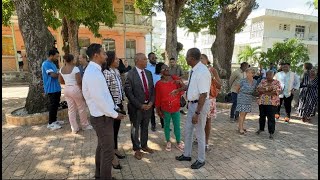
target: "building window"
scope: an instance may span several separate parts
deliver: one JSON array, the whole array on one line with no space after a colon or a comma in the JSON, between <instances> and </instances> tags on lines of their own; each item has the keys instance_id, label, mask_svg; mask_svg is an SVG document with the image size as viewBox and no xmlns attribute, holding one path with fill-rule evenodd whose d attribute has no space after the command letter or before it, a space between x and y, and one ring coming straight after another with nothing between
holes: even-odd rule
<instances>
[{"instance_id":1,"label":"building window","mask_svg":"<svg viewBox=\"0 0 320 180\"><path fill-rule=\"evenodd\" d=\"M251 25L251 27L250 38L255 38L262 37L263 35L264 25L263 21L258 21L260 22L256 22Z\"/></svg>"},{"instance_id":2,"label":"building window","mask_svg":"<svg viewBox=\"0 0 320 180\"><path fill-rule=\"evenodd\" d=\"M300 38L304 38L305 28L305 26L297 25L296 24L295 33L295 37Z\"/></svg>"},{"instance_id":3,"label":"building window","mask_svg":"<svg viewBox=\"0 0 320 180\"><path fill-rule=\"evenodd\" d=\"M115 40L113 39L107 38L109 39L103 39L102 44L103 49L106 51L115 51Z\"/></svg>"},{"instance_id":4,"label":"building window","mask_svg":"<svg viewBox=\"0 0 320 180\"><path fill-rule=\"evenodd\" d=\"M14 48L13 39L11 36L2 36L2 56L15 56Z\"/></svg>"},{"instance_id":5,"label":"building window","mask_svg":"<svg viewBox=\"0 0 320 180\"><path fill-rule=\"evenodd\" d=\"M79 44L80 48L84 48L84 49L88 47L90 44L90 38L84 37L79 37Z\"/></svg>"},{"instance_id":6,"label":"building window","mask_svg":"<svg viewBox=\"0 0 320 180\"><path fill-rule=\"evenodd\" d=\"M126 58L131 66L132 65L134 64L133 59L134 61L134 57L136 53L136 41L134 40L127 40L126 43Z\"/></svg>"},{"instance_id":7,"label":"building window","mask_svg":"<svg viewBox=\"0 0 320 180\"><path fill-rule=\"evenodd\" d=\"M279 24L279 30L286 31L290 31L290 24Z\"/></svg>"}]
</instances>

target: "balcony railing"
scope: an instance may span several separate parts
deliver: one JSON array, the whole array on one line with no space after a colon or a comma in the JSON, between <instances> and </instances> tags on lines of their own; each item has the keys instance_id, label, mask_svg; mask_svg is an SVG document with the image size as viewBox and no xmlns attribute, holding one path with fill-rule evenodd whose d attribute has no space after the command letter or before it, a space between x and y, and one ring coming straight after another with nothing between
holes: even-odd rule
<instances>
[{"instance_id":1,"label":"balcony railing","mask_svg":"<svg viewBox=\"0 0 320 180\"><path fill-rule=\"evenodd\" d=\"M127 13L125 14L126 24L134 25L145 26L150 26L152 25L151 18L149 16L145 16L138 14L131 13ZM117 18L116 23L119 24L124 24L123 12L115 12Z\"/></svg>"}]
</instances>

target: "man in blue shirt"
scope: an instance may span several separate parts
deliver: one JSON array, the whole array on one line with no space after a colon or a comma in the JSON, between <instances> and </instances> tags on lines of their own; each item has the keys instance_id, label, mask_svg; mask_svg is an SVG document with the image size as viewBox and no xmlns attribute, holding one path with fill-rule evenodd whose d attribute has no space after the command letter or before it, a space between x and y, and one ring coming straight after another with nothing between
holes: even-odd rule
<instances>
[{"instance_id":1,"label":"man in blue shirt","mask_svg":"<svg viewBox=\"0 0 320 180\"><path fill-rule=\"evenodd\" d=\"M57 121L57 113L60 101L61 91L61 87L58 81L58 77L59 75L57 67L54 63L54 61L57 61L59 57L59 52L55 49L53 49L48 52L48 59L46 60L42 63L42 74L44 90L45 94L47 94L49 98L49 122L47 126L47 128L52 130L61 129L61 124L65 123L62 121Z\"/></svg>"},{"instance_id":2,"label":"man in blue shirt","mask_svg":"<svg viewBox=\"0 0 320 180\"><path fill-rule=\"evenodd\" d=\"M155 54L152 52L151 51L148 55L149 62L148 63L146 69L150 71L152 74L154 85L161 79L161 75L157 75L155 72L157 62L157 58ZM151 123L151 129L152 131L156 131L155 114L154 107L152 108ZM163 120L161 117L160 120L162 127L162 129L164 125Z\"/></svg>"}]
</instances>

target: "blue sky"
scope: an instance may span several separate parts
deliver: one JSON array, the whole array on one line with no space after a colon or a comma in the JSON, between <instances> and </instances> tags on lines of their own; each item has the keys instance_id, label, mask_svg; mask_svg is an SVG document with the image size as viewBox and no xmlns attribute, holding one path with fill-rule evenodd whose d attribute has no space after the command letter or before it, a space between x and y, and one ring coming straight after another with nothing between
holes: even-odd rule
<instances>
[{"instance_id":1,"label":"blue sky","mask_svg":"<svg viewBox=\"0 0 320 180\"><path fill-rule=\"evenodd\" d=\"M271 9L280 10L285 11L303 14L318 16L318 10L314 10L313 7L309 8L309 5L305 4L310 0L256 0L259 5L259 9L266 9L264 8Z\"/></svg>"}]
</instances>

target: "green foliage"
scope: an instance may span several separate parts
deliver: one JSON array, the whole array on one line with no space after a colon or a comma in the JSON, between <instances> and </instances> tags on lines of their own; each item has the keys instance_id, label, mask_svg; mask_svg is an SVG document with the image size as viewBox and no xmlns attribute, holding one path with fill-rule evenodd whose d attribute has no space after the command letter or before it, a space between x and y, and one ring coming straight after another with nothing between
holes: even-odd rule
<instances>
[{"instance_id":1,"label":"green foliage","mask_svg":"<svg viewBox=\"0 0 320 180\"><path fill-rule=\"evenodd\" d=\"M12 0L2 0L2 25L7 26L11 25L10 24L10 19L13 14L13 13L15 9L14 4Z\"/></svg>"},{"instance_id":2,"label":"green foliage","mask_svg":"<svg viewBox=\"0 0 320 180\"><path fill-rule=\"evenodd\" d=\"M163 6L162 0L136 0L135 3L135 8L138 8L142 14L148 16L148 15L152 15L154 7L157 11L161 11L163 7L162 4Z\"/></svg>"},{"instance_id":3,"label":"green foliage","mask_svg":"<svg viewBox=\"0 0 320 180\"><path fill-rule=\"evenodd\" d=\"M252 48L249 46L245 46L245 48L241 51L240 52L238 55L238 60L239 64L241 62L248 62L250 64L256 64L258 61L258 55L261 53L259 52L261 47L256 47Z\"/></svg>"},{"instance_id":4,"label":"green foliage","mask_svg":"<svg viewBox=\"0 0 320 180\"><path fill-rule=\"evenodd\" d=\"M158 58L157 61L158 62L164 62L164 59L162 57L162 53L163 53L166 51L164 50L159 47L157 47L153 46L153 54L154 52L157 58Z\"/></svg>"},{"instance_id":5,"label":"green foliage","mask_svg":"<svg viewBox=\"0 0 320 180\"><path fill-rule=\"evenodd\" d=\"M100 37L99 30L99 23L102 23L109 27L113 27L116 20L116 16L113 10L112 0L106 0L102 1L98 0L41 0L41 4L46 24L51 28L56 29L62 25L61 20L64 16L71 20L75 20L78 24L82 24L88 27L93 33L96 37ZM9 25L9 22L15 8L12 0L2 0L2 12L3 10L2 19L2 24Z\"/></svg>"},{"instance_id":6,"label":"green foliage","mask_svg":"<svg viewBox=\"0 0 320 180\"><path fill-rule=\"evenodd\" d=\"M267 65L268 67L270 63L273 63L277 65L280 63L285 62L289 62L292 71L297 73L298 74L302 74L303 72L303 65L304 63L309 61L309 55L307 47L299 40L295 38L292 39L286 40L283 42L278 42L273 44L272 48L270 48L265 52L261 53L260 60L259 58L259 63L260 63L266 67Z\"/></svg>"},{"instance_id":7,"label":"green foliage","mask_svg":"<svg viewBox=\"0 0 320 180\"><path fill-rule=\"evenodd\" d=\"M185 55L182 54L184 53L179 53L177 63L182 69L184 71L189 71L190 69L190 67L187 63Z\"/></svg>"},{"instance_id":8,"label":"green foliage","mask_svg":"<svg viewBox=\"0 0 320 180\"><path fill-rule=\"evenodd\" d=\"M184 27L188 28L190 32L194 32L197 33L201 31L201 29L207 28L209 29L209 33L213 35L216 34L218 17L220 16L222 8L225 6L234 2L234 0L191 0L187 1L186 6L182 11L180 19L178 24L180 27ZM242 26L237 27L236 32L240 32L245 24L240 25ZM258 4L254 8L254 9L258 8Z\"/></svg>"},{"instance_id":9,"label":"green foliage","mask_svg":"<svg viewBox=\"0 0 320 180\"><path fill-rule=\"evenodd\" d=\"M316 10L317 8L318 10L318 0L314 0L313 4Z\"/></svg>"},{"instance_id":10,"label":"green foliage","mask_svg":"<svg viewBox=\"0 0 320 180\"><path fill-rule=\"evenodd\" d=\"M116 20L116 16L113 11L112 0L106 0L102 1L96 0L41 0L44 11L44 14L49 26L55 26L59 25L51 22L56 22L56 17L51 17L55 15L51 12L59 12L59 19L62 19L62 17L66 17L70 20L76 21L79 25L82 24L88 27L89 29L96 37L100 37L99 30L99 23L102 23L109 27L113 27ZM52 14L50 18L50 11Z\"/></svg>"}]
</instances>

